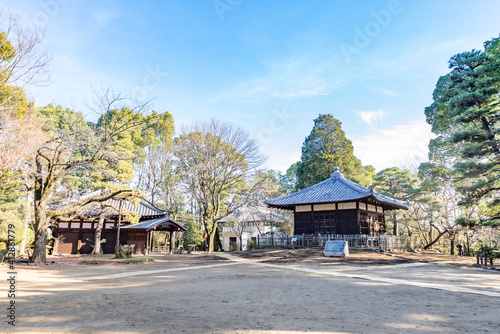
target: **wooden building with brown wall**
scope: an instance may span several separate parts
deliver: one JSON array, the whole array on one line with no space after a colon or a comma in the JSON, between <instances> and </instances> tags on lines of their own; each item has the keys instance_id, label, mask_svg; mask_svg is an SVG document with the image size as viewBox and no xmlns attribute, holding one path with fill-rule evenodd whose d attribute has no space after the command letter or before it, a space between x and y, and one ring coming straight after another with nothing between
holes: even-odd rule
<instances>
[{"instance_id":1,"label":"wooden building with brown wall","mask_svg":"<svg viewBox=\"0 0 500 334\"><path fill-rule=\"evenodd\" d=\"M143 200L137 205L123 199L110 199L99 205L105 207L107 211L103 226L101 240L106 239L106 241L102 246L103 254L114 254L117 238L119 215L122 216L119 236L121 245L135 245L134 253L147 254L151 249L151 239L154 231L162 231L173 232L177 231L186 232L185 228L171 219L165 210L157 208L147 201ZM98 223L98 212L97 203L90 203L79 210L79 218L66 220L62 217L55 220L53 232L54 240L53 254L90 254L93 250L93 243ZM126 213L135 212L140 215L139 224L132 224L125 220ZM100 193L96 192L86 196L96 196Z\"/></svg>"},{"instance_id":2,"label":"wooden building with brown wall","mask_svg":"<svg viewBox=\"0 0 500 334\"><path fill-rule=\"evenodd\" d=\"M330 234L351 235L356 234L373 235L386 234L385 212L392 210L407 210L410 205L409 201L403 202L375 192L349 180L336 168L330 178L310 187L282 197L265 200L267 206L294 211L294 234Z\"/></svg>"}]
</instances>

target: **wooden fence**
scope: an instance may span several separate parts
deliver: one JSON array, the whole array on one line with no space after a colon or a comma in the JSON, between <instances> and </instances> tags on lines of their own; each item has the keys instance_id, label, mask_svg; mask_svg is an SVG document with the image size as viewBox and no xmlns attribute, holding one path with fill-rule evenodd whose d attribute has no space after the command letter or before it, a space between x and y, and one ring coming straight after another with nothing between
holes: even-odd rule
<instances>
[{"instance_id":1,"label":"wooden fence","mask_svg":"<svg viewBox=\"0 0 500 334\"><path fill-rule=\"evenodd\" d=\"M257 248L290 248L294 247L299 248L323 248L326 242L330 240L339 241L348 241L349 249L386 250L416 249L422 247L419 239L415 238L409 238L406 236L382 235L377 236L365 235L356 235L318 234L304 234L291 237L287 236L259 236L256 241Z\"/></svg>"}]
</instances>

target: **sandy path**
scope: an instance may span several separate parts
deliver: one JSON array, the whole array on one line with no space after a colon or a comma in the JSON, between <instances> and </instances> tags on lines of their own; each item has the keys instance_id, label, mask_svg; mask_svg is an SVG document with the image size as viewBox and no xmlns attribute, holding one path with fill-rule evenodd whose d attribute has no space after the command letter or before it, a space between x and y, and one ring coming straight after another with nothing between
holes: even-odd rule
<instances>
[{"instance_id":1,"label":"sandy path","mask_svg":"<svg viewBox=\"0 0 500 334\"><path fill-rule=\"evenodd\" d=\"M15 333L270 333L430 333L434 332L457 333L498 333L500 301L500 275L496 272L486 271L465 267L416 262L376 265L354 265L347 263L341 266L334 262L298 262L274 263L265 259L207 261L201 256L184 256L180 255L149 265L128 265L40 270L19 269L19 287L18 324ZM0 305L5 305L6 301L2 290ZM8 330L2 322L0 330Z\"/></svg>"}]
</instances>

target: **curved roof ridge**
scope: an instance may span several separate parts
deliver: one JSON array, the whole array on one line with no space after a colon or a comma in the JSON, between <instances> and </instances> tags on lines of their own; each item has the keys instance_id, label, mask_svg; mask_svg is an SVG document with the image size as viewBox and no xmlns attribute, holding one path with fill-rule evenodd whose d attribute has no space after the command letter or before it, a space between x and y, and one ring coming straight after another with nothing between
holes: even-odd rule
<instances>
[{"instance_id":1,"label":"curved roof ridge","mask_svg":"<svg viewBox=\"0 0 500 334\"><path fill-rule=\"evenodd\" d=\"M130 230L150 230L161 224L168 222L169 224L174 226L180 230L184 231L188 230L185 227L171 219L169 215L168 214L164 215L164 216L139 222L139 224L122 226L121 229Z\"/></svg>"},{"instance_id":2,"label":"curved roof ridge","mask_svg":"<svg viewBox=\"0 0 500 334\"><path fill-rule=\"evenodd\" d=\"M356 191L362 192L362 193L366 195L370 195L371 191L367 188L360 185L346 178L343 175L339 178L338 178L340 181L352 189Z\"/></svg>"},{"instance_id":3,"label":"curved roof ridge","mask_svg":"<svg viewBox=\"0 0 500 334\"><path fill-rule=\"evenodd\" d=\"M270 200L277 199L285 199L297 196L300 194L301 194L306 191L310 191L312 189L316 189L314 188L320 187L325 183L326 183L332 180L332 178L329 178L316 184L307 188L299 190L291 194L286 195L275 198L267 199L263 202L266 203Z\"/></svg>"},{"instance_id":4,"label":"curved roof ridge","mask_svg":"<svg viewBox=\"0 0 500 334\"><path fill-rule=\"evenodd\" d=\"M147 207L156 211L161 212L167 213L167 211L159 208L155 206L151 203L145 199L141 198L140 206L141 205L143 205Z\"/></svg>"},{"instance_id":5,"label":"curved roof ridge","mask_svg":"<svg viewBox=\"0 0 500 334\"><path fill-rule=\"evenodd\" d=\"M394 198L392 198L386 195L378 193L374 193L374 196L378 199L384 201L392 202L397 204L405 206L409 206L409 201L404 201Z\"/></svg>"}]
</instances>

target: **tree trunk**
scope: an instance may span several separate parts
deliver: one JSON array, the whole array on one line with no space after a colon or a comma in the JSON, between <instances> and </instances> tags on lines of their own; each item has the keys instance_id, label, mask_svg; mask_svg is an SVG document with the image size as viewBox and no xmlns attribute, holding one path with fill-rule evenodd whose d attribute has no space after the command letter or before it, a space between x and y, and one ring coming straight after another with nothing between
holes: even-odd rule
<instances>
[{"instance_id":1,"label":"tree trunk","mask_svg":"<svg viewBox=\"0 0 500 334\"><path fill-rule=\"evenodd\" d=\"M36 164L36 171L34 192L34 196L35 226L34 225L35 241L33 250L32 263L46 263L46 251L47 239L49 235L49 219L47 216L47 202L48 198L58 181L57 177L50 178L50 176L44 180L44 168L39 155L37 155L35 160Z\"/></svg>"},{"instance_id":2,"label":"tree trunk","mask_svg":"<svg viewBox=\"0 0 500 334\"><path fill-rule=\"evenodd\" d=\"M174 231L170 231L169 234L170 238L169 243L169 255L172 255L173 253L174 234Z\"/></svg>"},{"instance_id":3,"label":"tree trunk","mask_svg":"<svg viewBox=\"0 0 500 334\"><path fill-rule=\"evenodd\" d=\"M208 233L208 249L207 253L211 254L212 253L214 252L214 244L215 234L215 230L213 230Z\"/></svg>"},{"instance_id":4,"label":"tree trunk","mask_svg":"<svg viewBox=\"0 0 500 334\"><path fill-rule=\"evenodd\" d=\"M23 231L23 235L20 246L19 253L20 255L25 254L26 246L26 242L28 226L28 222L25 218L24 222Z\"/></svg>"},{"instance_id":5,"label":"tree trunk","mask_svg":"<svg viewBox=\"0 0 500 334\"><path fill-rule=\"evenodd\" d=\"M455 255L455 240L453 239L451 239L450 242L451 251L450 252L451 255Z\"/></svg>"},{"instance_id":6,"label":"tree trunk","mask_svg":"<svg viewBox=\"0 0 500 334\"><path fill-rule=\"evenodd\" d=\"M215 241L215 250L218 251L223 251L222 244L221 242L219 232L217 227L216 229L215 238L214 243Z\"/></svg>"},{"instance_id":7,"label":"tree trunk","mask_svg":"<svg viewBox=\"0 0 500 334\"><path fill-rule=\"evenodd\" d=\"M244 250L243 249L242 244L242 236L241 234L239 238L240 244L240 251Z\"/></svg>"},{"instance_id":8,"label":"tree trunk","mask_svg":"<svg viewBox=\"0 0 500 334\"><path fill-rule=\"evenodd\" d=\"M48 231L49 223L46 212L46 203L42 201L35 199L35 241L33 250L32 263L46 263L46 247L48 235Z\"/></svg>"},{"instance_id":9,"label":"tree trunk","mask_svg":"<svg viewBox=\"0 0 500 334\"><path fill-rule=\"evenodd\" d=\"M398 225L397 216L395 215L393 215L393 233L396 237L399 233L399 229Z\"/></svg>"},{"instance_id":10,"label":"tree trunk","mask_svg":"<svg viewBox=\"0 0 500 334\"><path fill-rule=\"evenodd\" d=\"M432 242L433 238L433 226L430 226L429 230L428 234L429 232L429 239L427 239L431 242L423 249L427 249L426 247L428 246L430 249L435 242Z\"/></svg>"},{"instance_id":11,"label":"tree trunk","mask_svg":"<svg viewBox=\"0 0 500 334\"><path fill-rule=\"evenodd\" d=\"M424 245L424 250L426 250L430 248L436 243L437 243L442 236L447 233L449 232L446 230L442 232L439 232L438 236L435 239L425 246Z\"/></svg>"},{"instance_id":12,"label":"tree trunk","mask_svg":"<svg viewBox=\"0 0 500 334\"><path fill-rule=\"evenodd\" d=\"M467 226L466 233L466 246L467 244L466 254L467 256L471 256L470 249L470 242L469 235L468 231L469 233L469 229Z\"/></svg>"},{"instance_id":13,"label":"tree trunk","mask_svg":"<svg viewBox=\"0 0 500 334\"><path fill-rule=\"evenodd\" d=\"M101 213L99 216L98 223L96 230L95 229L94 248L93 253L96 254L100 254L101 252L101 239L104 222L105 218L104 214Z\"/></svg>"}]
</instances>

